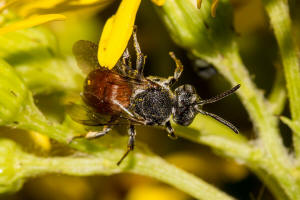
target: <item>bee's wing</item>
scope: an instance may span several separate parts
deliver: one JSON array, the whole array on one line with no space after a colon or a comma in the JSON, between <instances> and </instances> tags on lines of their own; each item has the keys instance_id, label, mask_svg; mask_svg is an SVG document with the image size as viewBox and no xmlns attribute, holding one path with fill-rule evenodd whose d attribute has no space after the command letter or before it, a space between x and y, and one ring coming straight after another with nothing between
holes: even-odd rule
<instances>
[{"instance_id":1,"label":"bee's wing","mask_svg":"<svg viewBox=\"0 0 300 200\"><path fill-rule=\"evenodd\" d=\"M97 55L98 48L97 44L94 43L90 41L84 40L78 40L73 46L73 53L76 59L78 65L85 74L87 74L91 71L96 70L94 69L100 68L100 66L98 62Z\"/></svg>"},{"instance_id":2,"label":"bee's wing","mask_svg":"<svg viewBox=\"0 0 300 200\"><path fill-rule=\"evenodd\" d=\"M88 107L84 105L72 103L66 106L66 108L67 113L68 113L73 120L81 124L89 126L100 126L105 123L106 123L110 120L110 116L101 116L93 111Z\"/></svg>"},{"instance_id":3,"label":"bee's wing","mask_svg":"<svg viewBox=\"0 0 300 200\"><path fill-rule=\"evenodd\" d=\"M88 126L95 126L114 125L128 125L134 123L129 121L131 120L126 118L121 117L117 119L113 120L112 121L112 116L108 115L103 115L95 112L89 107L85 105L73 103L70 104L66 106L67 112L73 120L77 122L78 123Z\"/></svg>"}]
</instances>

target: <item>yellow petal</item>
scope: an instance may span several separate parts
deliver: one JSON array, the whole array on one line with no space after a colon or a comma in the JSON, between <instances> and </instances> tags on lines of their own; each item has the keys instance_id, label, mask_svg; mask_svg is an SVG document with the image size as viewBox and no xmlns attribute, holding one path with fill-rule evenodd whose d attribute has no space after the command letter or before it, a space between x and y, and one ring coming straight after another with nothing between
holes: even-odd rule
<instances>
[{"instance_id":1,"label":"yellow petal","mask_svg":"<svg viewBox=\"0 0 300 200\"><path fill-rule=\"evenodd\" d=\"M97 0L78 0L76 1L71 1L70 4L74 5L72 4L79 5L88 5L98 3L102 1L103 3L107 3L107 1L105 0L99 0L101 1Z\"/></svg>"},{"instance_id":2,"label":"yellow petal","mask_svg":"<svg viewBox=\"0 0 300 200\"><path fill-rule=\"evenodd\" d=\"M28 0L24 1L19 0L20 4L18 10L18 14L22 16L27 16L35 13L36 11L36 9L50 9L55 7L56 5L64 3L67 0L37 0L39 1L33 0Z\"/></svg>"},{"instance_id":3,"label":"yellow petal","mask_svg":"<svg viewBox=\"0 0 300 200\"><path fill-rule=\"evenodd\" d=\"M108 67L109 69L113 68L124 51L131 36L132 32L137 11L139 7L141 0L123 0L120 5L116 14L109 19L106 23L102 32L99 44L98 53L98 60L101 66Z\"/></svg>"},{"instance_id":4,"label":"yellow petal","mask_svg":"<svg viewBox=\"0 0 300 200\"><path fill-rule=\"evenodd\" d=\"M160 6L164 5L164 4L166 0L151 0L152 2L158 6Z\"/></svg>"},{"instance_id":5,"label":"yellow petal","mask_svg":"<svg viewBox=\"0 0 300 200\"><path fill-rule=\"evenodd\" d=\"M126 198L128 200L141 200L139 199L147 200L151 200L155 199L156 200L183 200L187 199L186 195L182 193L181 192L169 187L160 185L146 185L140 184L140 185L133 187L129 192L129 193Z\"/></svg>"},{"instance_id":6,"label":"yellow petal","mask_svg":"<svg viewBox=\"0 0 300 200\"><path fill-rule=\"evenodd\" d=\"M212 17L216 17L216 10L219 0L213 0L211 7L211 15Z\"/></svg>"},{"instance_id":7,"label":"yellow petal","mask_svg":"<svg viewBox=\"0 0 300 200\"><path fill-rule=\"evenodd\" d=\"M48 151L50 150L51 146L50 139L46 136L39 133L38 132L30 131L29 134L35 143L43 149L43 150Z\"/></svg>"},{"instance_id":8,"label":"yellow petal","mask_svg":"<svg viewBox=\"0 0 300 200\"><path fill-rule=\"evenodd\" d=\"M49 14L45 15L36 15L28 18L8 25L4 27L0 28L0 35L3 34L10 32L27 28L43 24L47 22L53 21L56 20L64 20L67 18L63 15L59 14Z\"/></svg>"},{"instance_id":9,"label":"yellow petal","mask_svg":"<svg viewBox=\"0 0 300 200\"><path fill-rule=\"evenodd\" d=\"M0 1L0 12L4 11L3 10L16 3L18 0L11 0L9 1Z\"/></svg>"},{"instance_id":10,"label":"yellow petal","mask_svg":"<svg viewBox=\"0 0 300 200\"><path fill-rule=\"evenodd\" d=\"M200 9L201 8L202 0L197 0L197 8Z\"/></svg>"}]
</instances>

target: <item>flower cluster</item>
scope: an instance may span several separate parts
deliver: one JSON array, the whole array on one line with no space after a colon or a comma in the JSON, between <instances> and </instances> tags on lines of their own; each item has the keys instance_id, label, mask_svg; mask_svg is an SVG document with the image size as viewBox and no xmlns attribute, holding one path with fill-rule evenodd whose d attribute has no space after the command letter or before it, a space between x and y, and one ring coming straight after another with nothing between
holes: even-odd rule
<instances>
[{"instance_id":1,"label":"flower cluster","mask_svg":"<svg viewBox=\"0 0 300 200\"><path fill-rule=\"evenodd\" d=\"M80 9L91 8L99 10L103 8L114 0L76 0L72 1L64 0L41 0L37 1L31 0L8 0L0 6L0 11L4 11L8 9L14 9L18 15L22 17L22 20L13 23L0 28L0 34L4 34L10 32L35 26L43 24L47 22L58 20L64 20L67 18L62 13L68 12ZM124 51L130 38L132 33L136 15L141 2L141 0L122 0L116 13L106 21L99 44L98 53L98 59L101 66L108 67L109 69L113 68ZM212 16L215 16L215 12L218 0L213 0L211 11ZM152 2L158 6L163 6L166 0L152 0ZM194 1L199 9L200 9L202 0ZM49 14L54 13L56 14Z\"/></svg>"}]
</instances>

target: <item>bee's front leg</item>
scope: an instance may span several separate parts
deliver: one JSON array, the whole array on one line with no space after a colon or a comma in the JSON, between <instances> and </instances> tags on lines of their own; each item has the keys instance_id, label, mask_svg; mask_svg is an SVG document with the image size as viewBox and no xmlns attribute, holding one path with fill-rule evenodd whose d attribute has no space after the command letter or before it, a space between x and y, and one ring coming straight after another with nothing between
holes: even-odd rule
<instances>
[{"instance_id":1,"label":"bee's front leg","mask_svg":"<svg viewBox=\"0 0 300 200\"><path fill-rule=\"evenodd\" d=\"M174 132L174 130L171 125L170 121L168 121L168 123L167 121L165 125L167 132L168 130L168 137L172 139L177 139L177 137Z\"/></svg>"},{"instance_id":2,"label":"bee's front leg","mask_svg":"<svg viewBox=\"0 0 300 200\"><path fill-rule=\"evenodd\" d=\"M176 58L175 54L172 52L169 53L171 57L175 62L176 64L176 68L173 76L169 77L163 84L166 86L170 87L171 86L178 80L181 75L183 70L183 66L180 60Z\"/></svg>"}]
</instances>

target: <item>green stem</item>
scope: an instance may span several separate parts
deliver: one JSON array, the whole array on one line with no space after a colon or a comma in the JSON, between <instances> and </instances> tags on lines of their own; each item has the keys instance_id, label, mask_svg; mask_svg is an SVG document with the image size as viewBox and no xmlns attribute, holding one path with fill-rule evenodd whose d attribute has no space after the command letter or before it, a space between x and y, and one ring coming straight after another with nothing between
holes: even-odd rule
<instances>
[{"instance_id":1,"label":"green stem","mask_svg":"<svg viewBox=\"0 0 300 200\"><path fill-rule=\"evenodd\" d=\"M213 200L222 199L224 200L235 199L213 187L203 181L192 175L187 173L182 170L175 167L167 163L163 160L157 157L146 157L144 158L139 158L140 161L136 163L135 168L129 170L129 171L149 176L156 178L174 186L175 187L190 194L198 199L209 200L209 199ZM167 167L160 167L165 166Z\"/></svg>"},{"instance_id":2,"label":"green stem","mask_svg":"<svg viewBox=\"0 0 300 200\"><path fill-rule=\"evenodd\" d=\"M276 67L276 74L272 89L270 95L268 96L268 100L270 103L271 109L273 114L276 115L280 115L282 112L284 108L287 98L286 90L285 85L284 75L281 69L282 68Z\"/></svg>"},{"instance_id":3,"label":"green stem","mask_svg":"<svg viewBox=\"0 0 300 200\"><path fill-rule=\"evenodd\" d=\"M217 69L232 85L241 84L241 88L237 91L241 100L249 114L254 126L254 130L257 134L257 139L250 145L244 145L246 142L239 142L235 141L232 145L236 145L237 149L230 148L229 142L223 137L217 137L200 133L196 133L193 139L198 142L207 144L223 151L229 150L229 156L245 160L247 165L253 169L258 169L268 173L272 177L272 181L276 181L277 189L279 186L289 199L300 199L300 187L293 173L294 164L286 149L283 144L281 136L278 127L278 118L274 116L274 105L267 101L263 94L263 92L257 89L240 57L235 39L234 34L230 28L231 21L229 3L225 0L219 2L220 13L218 12L216 19L211 19L208 12L210 4L208 0L200 10L187 1L181 0L168 0L162 8L158 10L175 41L180 45L190 50L194 55L207 61L213 64ZM242 146L251 147L246 149L245 156L238 151ZM221 146L222 141L226 147ZM250 157L254 154L254 159ZM190 138L192 136L185 136ZM203 130L198 128L197 130Z\"/></svg>"},{"instance_id":4,"label":"green stem","mask_svg":"<svg viewBox=\"0 0 300 200\"><path fill-rule=\"evenodd\" d=\"M291 22L289 14L288 2L285 0L263 0L264 5L269 16L271 24L273 28L279 47L283 64L288 93L289 97L290 107L291 112L293 121L300 121L300 70L299 59L297 55L298 49L293 41L291 31ZM293 134L294 146L295 152L297 157L300 157L300 132L296 132Z\"/></svg>"},{"instance_id":5,"label":"green stem","mask_svg":"<svg viewBox=\"0 0 300 200\"><path fill-rule=\"evenodd\" d=\"M250 169L262 180L263 184L265 184L276 198L276 199L281 200L285 200L289 199L289 198L283 189L274 178L271 174L267 173L265 170L261 170L253 168Z\"/></svg>"},{"instance_id":6,"label":"green stem","mask_svg":"<svg viewBox=\"0 0 300 200\"><path fill-rule=\"evenodd\" d=\"M255 146L248 143L246 138L240 134L236 134L230 129L211 118L206 116L198 115L195 119L193 123L187 128L182 126L174 125L174 127L176 134L192 141L210 146L217 150L223 155L227 156L245 163L252 164L256 163L257 164L262 157L262 153L259 148L256 148Z\"/></svg>"},{"instance_id":7,"label":"green stem","mask_svg":"<svg viewBox=\"0 0 300 200\"><path fill-rule=\"evenodd\" d=\"M269 157L263 159L264 164L260 166L274 176L285 192L290 199L300 199L300 187L296 180L291 173L292 163L282 142L277 126L278 120L274 116L271 108L264 98L262 92L257 90L250 77L241 60L235 44L231 50L232 51L227 51L224 55L214 59L208 58L216 67L233 85L237 83L241 83L241 88L238 93L250 116L258 133L259 139L257 143L259 148L265 152L265 156Z\"/></svg>"},{"instance_id":8,"label":"green stem","mask_svg":"<svg viewBox=\"0 0 300 200\"><path fill-rule=\"evenodd\" d=\"M69 146L79 150L95 154L95 157L79 158L68 158L30 159L23 159L27 164L28 168L26 172L27 176L33 176L39 174L55 172L71 175L81 175L102 174L108 175L116 173L127 172L131 172L152 177L171 185L185 192L198 199L212 199L210 200L226 199L231 200L233 198L198 178L171 165L159 158L148 153L137 146L135 152L118 167L116 164L124 152L127 138L125 137L115 137L107 136L101 139L101 143L91 142L84 139L72 142ZM64 126L57 124L49 124L37 109L32 110L34 106L29 106L24 111L23 119L19 125L19 127L27 130L34 130L42 133L62 143L67 143L68 139L73 136L76 129L74 125L73 131Z\"/></svg>"},{"instance_id":9,"label":"green stem","mask_svg":"<svg viewBox=\"0 0 300 200\"><path fill-rule=\"evenodd\" d=\"M134 159L126 165L117 166L111 157L115 157L113 151L112 152L108 152L97 157L93 156L81 158L64 157L52 158L41 158L26 154L23 158L20 164L22 164L25 176L30 177L43 174L51 173L55 173L80 176L95 175L93 174L110 175L125 172L129 172L147 176L157 179L175 187L198 199L213 200L233 200L233 198L194 176L166 162L162 159L156 156L148 155L138 152L134 152Z\"/></svg>"},{"instance_id":10,"label":"green stem","mask_svg":"<svg viewBox=\"0 0 300 200\"><path fill-rule=\"evenodd\" d=\"M144 147L138 144L135 149L123 162L120 166L115 165L124 153L128 138L114 135L113 132L100 140L89 141L85 139L74 140L72 143L68 144L69 139L75 135L86 133L84 127L74 122L67 117L63 124L53 123L47 120L35 105L31 93L25 86L21 79L17 76L12 68L6 63L0 60L1 69L0 78L0 82L6 84L0 84L0 88L1 104L4 109L0 110L0 122L7 126L38 132L48 136L53 139L81 151L87 152L94 155L87 155L83 158L74 158L70 157L60 158L40 158L24 153L14 142L4 139L0 141L0 168L2 172L0 175L0 193L11 191L16 191L21 188L25 178L46 173L63 173L71 175L90 175L95 173L108 175L113 173L132 172L152 177L174 186L186 192L192 196L199 199L234 199L214 187L194 176L167 163L160 158L153 155Z\"/></svg>"},{"instance_id":11,"label":"green stem","mask_svg":"<svg viewBox=\"0 0 300 200\"><path fill-rule=\"evenodd\" d=\"M265 150L270 155L272 160L281 165L284 163L286 167L291 165L291 164L286 151L283 145L277 126L278 120L273 116L272 111L269 104L265 100L262 92L258 90L252 81L248 72L244 66L239 55L236 45L232 43L232 48L220 56L215 58L205 58L215 65L219 72L230 81L232 85L241 84L241 87L238 92L240 96L243 103L247 109L254 126L258 133L259 138L260 138L263 145L259 147Z\"/></svg>"}]
</instances>

